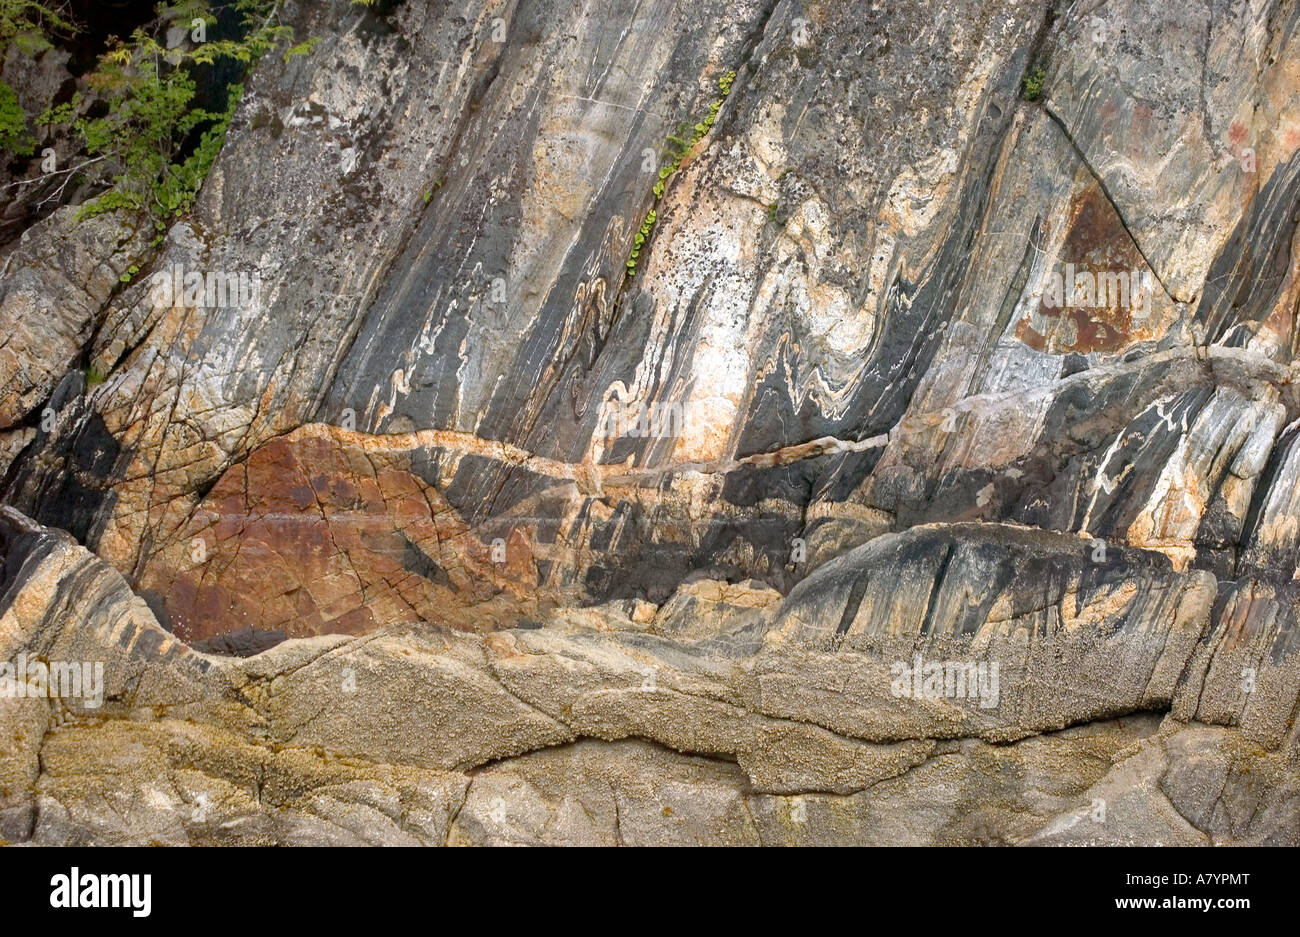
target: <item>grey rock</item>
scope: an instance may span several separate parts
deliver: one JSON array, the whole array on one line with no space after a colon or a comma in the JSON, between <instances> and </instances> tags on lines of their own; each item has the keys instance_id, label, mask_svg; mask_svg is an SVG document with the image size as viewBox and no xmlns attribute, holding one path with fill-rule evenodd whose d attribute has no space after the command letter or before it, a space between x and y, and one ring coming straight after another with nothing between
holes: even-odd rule
<instances>
[{"instance_id":1,"label":"grey rock","mask_svg":"<svg viewBox=\"0 0 1300 937\"><path fill-rule=\"evenodd\" d=\"M221 154L190 213L149 248L128 219L58 210L2 250L0 369L0 662L30 657L104 663L104 699L0 698L0 838L29 843L412 844L1297 844L1299 833L1298 456L1296 207L1300 202L1300 8L1282 1L1048 9L1030 0L934 4L616 2L598 18L575 2L358 5L285 3L284 21L322 41L306 56L258 61ZM175 270L249 275L258 286L250 301L197 307L157 299L148 277ZM667 137L691 136L716 102L716 117L655 197ZM1072 270L1108 289L1108 299L1052 296ZM657 218L629 276L633 239L652 206ZM1026 101L1024 80L1042 69L1042 97ZM31 89L64 68L52 57Z\"/></svg>"}]
</instances>

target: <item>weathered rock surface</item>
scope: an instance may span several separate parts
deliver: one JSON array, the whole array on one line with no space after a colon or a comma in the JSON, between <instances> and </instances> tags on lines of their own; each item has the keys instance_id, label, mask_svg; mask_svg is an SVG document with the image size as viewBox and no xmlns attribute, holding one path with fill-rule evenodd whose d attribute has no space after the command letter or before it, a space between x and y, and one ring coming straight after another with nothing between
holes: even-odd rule
<instances>
[{"instance_id":1,"label":"weathered rock surface","mask_svg":"<svg viewBox=\"0 0 1300 937\"><path fill-rule=\"evenodd\" d=\"M103 704L48 696L0 698L0 838L41 843L1189 843L1300 843L1300 446L1296 446L1300 191L1300 5L1288 0L1053 9L1038 1L861 4L840 0L601 4L554 1L284 5L284 20L322 40L307 57L260 61L196 210L150 253L127 218L73 224L69 209L31 228L0 259L0 462L4 462L0 658L104 663ZM151 293L149 275L179 270L255 276L249 302L189 305ZM717 117L655 198L666 138L690 134L717 101ZM657 220L630 276L632 240L652 206ZM1041 68L1041 98L1021 92Z\"/></svg>"},{"instance_id":2,"label":"weathered rock surface","mask_svg":"<svg viewBox=\"0 0 1300 937\"><path fill-rule=\"evenodd\" d=\"M1300 794L1296 789L1294 730L1269 721L1279 698L1295 698L1300 679L1294 658L1260 659L1259 694L1241 711L1214 666L1239 635L1217 633L1208 618L1214 596L1208 574L1149 609L1171 564L1144 553L1086 584L1060 575L1051 605L1014 608L1020 598L1042 602L1043 590L986 580L976 564L1008 551L983 524L881 537L900 551L958 554L931 590L984 588L989 601L964 603L958 617L941 597L928 618L910 613L901 593L869 585L877 541L821 569L779 605L742 601L696 620L713 633L690 641L663 635L617 606L558 612L535 627L478 635L430 625L391 626L359 637L327 636L285 642L247 659L199 654L170 638L117 574L62 534L39 528L7 508L3 633L8 653L106 662L102 707L65 699L6 699L15 751L0 762L4 836L41 843L962 843L1086 841L1295 843ZM900 697L889 662L914 655L1007 661L990 698ZM1071 538L1017 530L1009 539L1032 537L1035 554L1072 568ZM812 617L849 622L839 642L802 623ZM1276 643L1278 626L1270 621L1256 643ZM736 591L690 584L692 595ZM855 611L853 583L867 583Z\"/></svg>"}]
</instances>

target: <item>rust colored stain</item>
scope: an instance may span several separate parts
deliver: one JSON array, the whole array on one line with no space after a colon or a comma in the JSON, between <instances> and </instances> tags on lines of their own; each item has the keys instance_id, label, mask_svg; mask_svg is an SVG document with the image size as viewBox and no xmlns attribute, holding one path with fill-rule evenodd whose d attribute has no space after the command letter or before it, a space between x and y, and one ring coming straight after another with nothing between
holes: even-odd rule
<instances>
[{"instance_id":1,"label":"rust colored stain","mask_svg":"<svg viewBox=\"0 0 1300 937\"><path fill-rule=\"evenodd\" d=\"M248 627L283 630L291 637L328 633L361 634L386 624L427 621L464 629L491 629L499 611L502 619L528 613L536 599L537 567L526 536L518 530L509 538L506 563L492 563L491 549L431 485L410 470L409 453L372 452L327 436L272 439L223 475L176 538L149 560L140 585L161 595L176 636L190 642Z\"/></svg>"},{"instance_id":2,"label":"rust colored stain","mask_svg":"<svg viewBox=\"0 0 1300 937\"><path fill-rule=\"evenodd\" d=\"M1272 336L1274 340L1280 343L1288 344L1292 341L1295 313L1300 306L1300 227L1292 238L1289 265L1272 310L1265 318L1259 333L1264 336Z\"/></svg>"},{"instance_id":3,"label":"rust colored stain","mask_svg":"<svg viewBox=\"0 0 1300 937\"><path fill-rule=\"evenodd\" d=\"M1035 350L1056 353L1117 352L1141 335L1133 321L1133 309L1109 297L1104 304L1050 306L1044 294L1035 316L1022 319L1015 329L1016 338ZM1056 271L1064 281L1067 263L1073 264L1075 275L1088 274L1096 281L1100 276L1148 270L1145 263L1113 208L1098 186L1094 185L1077 194L1071 204L1070 223ZM1145 299L1148 318L1153 316L1152 296ZM1044 324L1046 328L1035 328L1035 323ZM1150 320L1140 328L1149 329Z\"/></svg>"}]
</instances>

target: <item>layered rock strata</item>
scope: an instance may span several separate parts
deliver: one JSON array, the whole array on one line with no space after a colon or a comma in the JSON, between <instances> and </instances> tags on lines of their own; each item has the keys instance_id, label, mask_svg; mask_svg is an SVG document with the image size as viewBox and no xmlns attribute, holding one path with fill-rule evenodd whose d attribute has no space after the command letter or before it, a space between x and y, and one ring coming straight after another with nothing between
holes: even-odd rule
<instances>
[{"instance_id":1,"label":"layered rock strata","mask_svg":"<svg viewBox=\"0 0 1300 937\"><path fill-rule=\"evenodd\" d=\"M0 755L0 837L35 843L1275 843L1300 841L1296 372L1300 279L1300 5L1282 0L1057 7L1032 1L867 4L835 0L600 4L554 1L355 4L285 3L282 18L320 41L307 56L261 60L193 213L150 249L136 218L48 216L0 254L0 464L4 464L2 660L103 662L102 701L35 695L0 699L10 750ZM150 288L173 271L246 275L252 295L191 301ZM655 196L669 138L687 139L716 101L715 115ZM626 262L650 209L656 220L631 269Z\"/></svg>"}]
</instances>

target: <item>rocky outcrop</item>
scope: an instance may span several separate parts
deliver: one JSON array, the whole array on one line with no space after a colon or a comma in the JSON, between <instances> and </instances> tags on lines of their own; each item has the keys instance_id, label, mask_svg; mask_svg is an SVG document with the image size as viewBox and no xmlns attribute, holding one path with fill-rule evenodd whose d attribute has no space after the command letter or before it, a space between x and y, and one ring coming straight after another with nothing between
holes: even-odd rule
<instances>
[{"instance_id":1,"label":"rocky outcrop","mask_svg":"<svg viewBox=\"0 0 1300 937\"><path fill-rule=\"evenodd\" d=\"M41 418L42 403L49 400L66 373L79 366L83 348L90 342L100 311L132 263L145 257L147 240L125 220L111 215L76 221L74 208L63 208L27 232L3 260L3 279L0 284L0 327L8 338L0 352L4 386L0 386L0 430L10 430L27 420L35 425Z\"/></svg>"},{"instance_id":2,"label":"rocky outcrop","mask_svg":"<svg viewBox=\"0 0 1300 937\"><path fill-rule=\"evenodd\" d=\"M1116 557L1106 571L1082 574L1072 538L1008 529L1006 538L1058 573L1025 579L988 577L1011 551L985 524L887 535L824 567L780 603L755 603L750 591L698 582L682 587L697 610L701 594L719 596L690 639L622 604L559 612L533 626L478 635L426 625L390 626L360 637L328 636L286 642L249 658L198 655L167 635L121 578L83 549L11 512L6 517L6 651L51 659L104 660L107 675L101 707L31 697L7 700L22 745L3 767L5 836L42 843L920 843L1121 841L1294 843L1294 733L1269 718L1300 686L1295 658L1237 656L1259 666L1258 694L1243 712L1229 686L1238 634L1218 634L1209 621L1214 589L1208 575L1180 587L1167 560ZM933 603L909 603L906 589L872 583L884 549L913 555L916 586L934 594ZM1275 644L1283 632L1270 621L1254 646ZM953 676L960 661L963 693L941 692ZM1135 773L1152 786L1136 794L1126 778Z\"/></svg>"},{"instance_id":3,"label":"rocky outcrop","mask_svg":"<svg viewBox=\"0 0 1300 937\"><path fill-rule=\"evenodd\" d=\"M6 256L0 313L13 336L0 351L5 566L0 658L104 663L101 705L43 696L0 699L16 748L0 756L0 836L39 843L1295 843L1300 840L1296 393L1297 209L1300 204L1300 5L1279 0L1188 7L1112 2L1097 10L1022 0L864 5L833 0L590 5L559 2L284 5L283 19L320 41L307 56L261 60L193 213L147 250L129 219L50 217ZM246 278L256 289L217 296L154 289L193 273Z\"/></svg>"}]
</instances>

